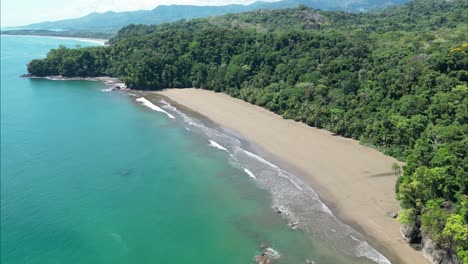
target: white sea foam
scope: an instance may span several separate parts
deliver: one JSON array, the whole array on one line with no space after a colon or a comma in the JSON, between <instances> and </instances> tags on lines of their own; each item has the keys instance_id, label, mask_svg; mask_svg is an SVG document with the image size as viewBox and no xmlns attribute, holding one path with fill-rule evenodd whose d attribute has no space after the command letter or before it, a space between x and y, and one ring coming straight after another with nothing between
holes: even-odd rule
<instances>
[{"instance_id":1,"label":"white sea foam","mask_svg":"<svg viewBox=\"0 0 468 264\"><path fill-rule=\"evenodd\" d=\"M160 101L163 105L161 106L164 108L172 111L177 113L184 121L185 122L192 126L198 127L201 128L205 128L203 125L199 124L193 119L187 116L187 115L180 111L169 103L164 100L160 100Z\"/></svg>"},{"instance_id":2,"label":"white sea foam","mask_svg":"<svg viewBox=\"0 0 468 264\"><path fill-rule=\"evenodd\" d=\"M216 148L224 151L229 152L228 150L216 142L212 140L209 140L210 144L209 145Z\"/></svg>"},{"instance_id":3,"label":"white sea foam","mask_svg":"<svg viewBox=\"0 0 468 264\"><path fill-rule=\"evenodd\" d=\"M280 256L279 252L270 247L268 248L266 248L265 253L268 257L270 259L279 259L281 255Z\"/></svg>"},{"instance_id":4,"label":"white sea foam","mask_svg":"<svg viewBox=\"0 0 468 264\"><path fill-rule=\"evenodd\" d=\"M251 157L259 161L268 165L273 168L279 169L279 167L277 167L277 166L262 158L261 157L250 152L245 150L243 150L245 154L246 154Z\"/></svg>"},{"instance_id":5,"label":"white sea foam","mask_svg":"<svg viewBox=\"0 0 468 264\"><path fill-rule=\"evenodd\" d=\"M250 176L251 178L256 179L256 176L249 170L245 168L244 167L244 172Z\"/></svg>"},{"instance_id":6,"label":"white sea foam","mask_svg":"<svg viewBox=\"0 0 468 264\"><path fill-rule=\"evenodd\" d=\"M361 242L357 248L355 254L359 257L364 257L369 259L379 264L391 264L391 263L387 258L377 251L366 242Z\"/></svg>"},{"instance_id":7,"label":"white sea foam","mask_svg":"<svg viewBox=\"0 0 468 264\"><path fill-rule=\"evenodd\" d=\"M188 124L192 132L207 136L211 146L231 154L230 163L244 172L254 179L258 186L272 192L273 207L281 211L280 215L290 222L301 223L300 229L312 235L346 254L359 257L364 257L380 264L390 264L388 260L371 246L365 242L364 237L349 226L336 219L331 211L320 199L315 191L295 176L291 174L265 159L242 148L241 143L238 139L215 129L206 126L198 120L190 117L180 111L165 101L161 100L161 107L180 116L184 122ZM271 259L279 257L279 253L272 248L265 251L272 255ZM249 164L249 169L245 169L245 164ZM334 239L330 244L327 239Z\"/></svg>"},{"instance_id":8,"label":"white sea foam","mask_svg":"<svg viewBox=\"0 0 468 264\"><path fill-rule=\"evenodd\" d=\"M342 248L343 252L347 254L366 258L380 264L390 264L389 260L377 251L366 242L357 238L361 235L347 225L336 219L330 209L321 201L316 193L310 186L306 185L295 176L280 168L274 164L257 155L238 147L235 154L240 155L244 154L249 157L254 159L270 168L276 174L257 174L256 178L260 185L265 187L273 193L273 207L280 211L282 216L294 222L307 223L312 215L316 221L325 221L318 225L334 227L329 229L331 233L324 236L330 239L330 234L335 234L343 241L343 245L350 248L348 249ZM309 211L304 216L304 212L299 212L290 206L296 207L294 204L300 200L304 201L305 197L301 195L306 195L315 201L309 205L316 204L314 209L329 215L321 220L318 219L317 212ZM296 191L286 188L279 183L270 186L272 182L269 178L274 175L287 179L295 187ZM317 235L322 236L322 231L309 226L304 226L306 230L311 231ZM345 242L346 233L352 242ZM239 162L244 162L248 161L241 158ZM265 172L260 166L259 170ZM244 172L248 173L244 168Z\"/></svg>"},{"instance_id":9,"label":"white sea foam","mask_svg":"<svg viewBox=\"0 0 468 264\"><path fill-rule=\"evenodd\" d=\"M178 112L177 108L173 106L169 103L164 100L160 100L160 101L163 105L162 107L173 111Z\"/></svg>"},{"instance_id":10,"label":"white sea foam","mask_svg":"<svg viewBox=\"0 0 468 264\"><path fill-rule=\"evenodd\" d=\"M136 101L143 103L142 104L155 111L161 112L166 114L169 118L174 119L175 119L175 117L167 112L161 108L155 105L149 101L145 98L143 97L141 97L136 99Z\"/></svg>"},{"instance_id":11,"label":"white sea foam","mask_svg":"<svg viewBox=\"0 0 468 264\"><path fill-rule=\"evenodd\" d=\"M253 158L267 165L276 170L277 170L279 176L287 179L300 190L302 191L303 189L291 176L290 174L285 171L281 169L277 166L270 162L266 160L261 157L250 152L242 149L244 152L244 153Z\"/></svg>"},{"instance_id":12,"label":"white sea foam","mask_svg":"<svg viewBox=\"0 0 468 264\"><path fill-rule=\"evenodd\" d=\"M323 202L322 204L322 210L327 213L333 216L333 214L331 210L330 210L328 206L326 206Z\"/></svg>"}]
</instances>

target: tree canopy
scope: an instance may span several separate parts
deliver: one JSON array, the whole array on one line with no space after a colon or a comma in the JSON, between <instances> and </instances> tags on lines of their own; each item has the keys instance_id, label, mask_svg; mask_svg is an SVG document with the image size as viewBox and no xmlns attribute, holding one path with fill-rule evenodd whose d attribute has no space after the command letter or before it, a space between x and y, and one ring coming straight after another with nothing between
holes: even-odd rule
<instances>
[{"instance_id":1,"label":"tree canopy","mask_svg":"<svg viewBox=\"0 0 468 264\"><path fill-rule=\"evenodd\" d=\"M28 71L34 75L92 76L107 75L121 78L130 88L155 90L174 87L196 87L222 92L268 109L283 116L348 137L353 138L406 162L403 175L398 178L396 192L402 207L402 220L421 228L423 234L432 238L437 246L458 255L459 259L468 264L468 156L468 110L468 82L467 1L415 0L405 5L371 13L326 12L303 7L279 10L262 10L219 17L183 21L155 26L131 25L123 28L109 42L111 46L76 49L61 48L50 51L46 59L30 61Z\"/></svg>"}]
</instances>

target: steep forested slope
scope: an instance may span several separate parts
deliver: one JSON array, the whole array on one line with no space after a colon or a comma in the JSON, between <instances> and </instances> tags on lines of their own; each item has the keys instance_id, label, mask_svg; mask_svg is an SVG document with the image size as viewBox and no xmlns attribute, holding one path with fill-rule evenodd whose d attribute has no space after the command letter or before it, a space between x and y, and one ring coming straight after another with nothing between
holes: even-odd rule
<instances>
[{"instance_id":1,"label":"steep forested slope","mask_svg":"<svg viewBox=\"0 0 468 264\"><path fill-rule=\"evenodd\" d=\"M468 263L468 159L467 154L468 106L468 58L466 1L417 0L403 6L369 14L319 11L302 6L295 9L259 11L206 19L199 19L155 26L131 25L121 29L108 47L73 49L59 48L50 52L45 60L32 60L27 69L33 75L95 76L110 75L122 78L131 87L137 89L160 89L168 87L199 87L223 92L266 108L281 115L361 141L407 162L403 175L399 175L396 191L403 210L398 219L406 226L416 227L409 240L419 241L419 230L450 257L457 253L459 258Z\"/></svg>"}]
</instances>

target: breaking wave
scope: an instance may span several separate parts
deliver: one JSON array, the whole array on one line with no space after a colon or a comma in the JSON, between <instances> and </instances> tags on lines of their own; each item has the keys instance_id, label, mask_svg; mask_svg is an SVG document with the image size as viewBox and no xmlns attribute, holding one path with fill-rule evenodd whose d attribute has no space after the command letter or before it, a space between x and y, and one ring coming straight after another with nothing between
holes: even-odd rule
<instances>
[{"instance_id":1,"label":"breaking wave","mask_svg":"<svg viewBox=\"0 0 468 264\"><path fill-rule=\"evenodd\" d=\"M317 193L308 185L302 182L299 178L267 160L243 148L240 140L226 132L206 126L200 121L187 115L165 101L161 99L162 108L180 117L191 132L208 138L210 146L227 152L229 160L232 165L245 173L255 182L257 186L268 191L272 198L272 206L294 227L302 230L307 234L339 252L358 258L365 258L373 262L381 264L387 264L391 262L366 242L364 236L335 217L332 212L320 199Z\"/></svg>"},{"instance_id":2,"label":"breaking wave","mask_svg":"<svg viewBox=\"0 0 468 264\"><path fill-rule=\"evenodd\" d=\"M155 111L161 112L166 114L169 118L174 119L175 119L175 117L167 112L161 108L155 105L145 98L144 97L141 97L136 99L136 101L143 103L142 104Z\"/></svg>"}]
</instances>

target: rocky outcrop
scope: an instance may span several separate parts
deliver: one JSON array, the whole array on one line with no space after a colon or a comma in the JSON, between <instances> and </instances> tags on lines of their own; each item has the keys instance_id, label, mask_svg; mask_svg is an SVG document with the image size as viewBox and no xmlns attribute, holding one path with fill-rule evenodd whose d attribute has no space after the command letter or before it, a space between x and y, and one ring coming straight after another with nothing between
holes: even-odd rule
<instances>
[{"instance_id":1,"label":"rocky outcrop","mask_svg":"<svg viewBox=\"0 0 468 264\"><path fill-rule=\"evenodd\" d=\"M403 238L414 248L422 251L423 255L433 264L461 264L457 257L455 252L439 248L435 245L431 239L426 237L422 237L419 227L414 225L410 225L402 224L400 227L400 231Z\"/></svg>"},{"instance_id":2,"label":"rocky outcrop","mask_svg":"<svg viewBox=\"0 0 468 264\"><path fill-rule=\"evenodd\" d=\"M422 251L424 256L433 264L461 264L455 254L455 253L445 250L437 248L434 244L431 239L427 238L423 238L422 241Z\"/></svg>"},{"instance_id":3,"label":"rocky outcrop","mask_svg":"<svg viewBox=\"0 0 468 264\"><path fill-rule=\"evenodd\" d=\"M125 83L118 79L113 77L104 76L100 77L73 77L53 76L49 76L41 77L35 76L29 73L28 74L24 74L19 77L23 78L38 79L59 80L63 81L72 80L77 81L75 80L84 81L95 81L102 82L111 88L107 89L105 90L107 91L123 91L128 89L128 88Z\"/></svg>"},{"instance_id":4,"label":"rocky outcrop","mask_svg":"<svg viewBox=\"0 0 468 264\"><path fill-rule=\"evenodd\" d=\"M256 263L259 264L271 264L271 261L269 259L267 254L264 253L257 255L255 258Z\"/></svg>"},{"instance_id":5,"label":"rocky outcrop","mask_svg":"<svg viewBox=\"0 0 468 264\"><path fill-rule=\"evenodd\" d=\"M273 249L269 247L267 247L262 253L256 256L255 257L255 262L258 264L271 264L273 260L279 259L280 258L280 254L276 251Z\"/></svg>"},{"instance_id":6,"label":"rocky outcrop","mask_svg":"<svg viewBox=\"0 0 468 264\"><path fill-rule=\"evenodd\" d=\"M415 225L401 224L400 227L400 232L403 238L409 243L420 243L421 241L421 236L420 229Z\"/></svg>"}]
</instances>

